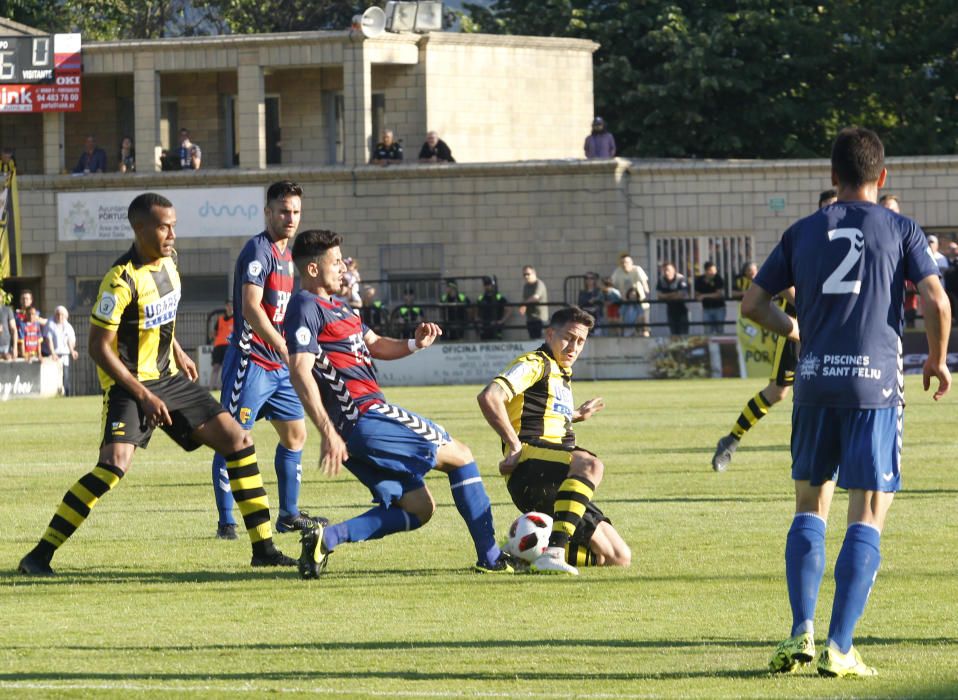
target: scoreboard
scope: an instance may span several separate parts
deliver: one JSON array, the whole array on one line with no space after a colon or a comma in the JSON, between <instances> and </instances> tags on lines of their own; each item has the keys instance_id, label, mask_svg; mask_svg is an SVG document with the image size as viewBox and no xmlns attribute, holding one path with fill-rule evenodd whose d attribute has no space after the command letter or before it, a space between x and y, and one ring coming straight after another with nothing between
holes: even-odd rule
<instances>
[{"instance_id":1,"label":"scoreboard","mask_svg":"<svg viewBox=\"0 0 958 700\"><path fill-rule=\"evenodd\" d=\"M81 34L56 34L52 35L32 35L0 36L0 113L74 112L81 111L81 81L82 67Z\"/></svg>"},{"instance_id":2,"label":"scoreboard","mask_svg":"<svg viewBox=\"0 0 958 700\"><path fill-rule=\"evenodd\" d=\"M54 81L54 47L53 36L0 36L0 84L27 84L50 83Z\"/></svg>"}]
</instances>

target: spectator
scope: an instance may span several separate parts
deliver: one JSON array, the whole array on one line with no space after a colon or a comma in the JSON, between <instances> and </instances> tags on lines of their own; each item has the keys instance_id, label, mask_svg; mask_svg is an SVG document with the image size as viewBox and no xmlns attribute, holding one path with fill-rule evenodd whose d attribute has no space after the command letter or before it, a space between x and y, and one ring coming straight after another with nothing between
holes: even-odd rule
<instances>
[{"instance_id":1,"label":"spectator","mask_svg":"<svg viewBox=\"0 0 958 700\"><path fill-rule=\"evenodd\" d=\"M135 154L131 138L128 136L124 136L121 141L118 157L118 171L122 173L131 173L136 171L135 160Z\"/></svg>"},{"instance_id":2,"label":"spectator","mask_svg":"<svg viewBox=\"0 0 958 700\"><path fill-rule=\"evenodd\" d=\"M371 160L371 164L383 166L402 164L404 154L401 142L394 141L394 133L390 130L385 130L382 137L382 141L376 144Z\"/></svg>"},{"instance_id":3,"label":"spectator","mask_svg":"<svg viewBox=\"0 0 958 700\"><path fill-rule=\"evenodd\" d=\"M706 261L703 266L704 274L696 277L694 281L695 298L702 303L705 332L709 334L719 334L723 332L726 315L725 294L725 281L717 272L717 266L711 261Z\"/></svg>"},{"instance_id":4,"label":"spectator","mask_svg":"<svg viewBox=\"0 0 958 700\"><path fill-rule=\"evenodd\" d=\"M95 137L90 135L85 138L85 148L72 172L78 174L103 173L106 169L106 156L105 151L101 148L97 147Z\"/></svg>"},{"instance_id":5,"label":"spectator","mask_svg":"<svg viewBox=\"0 0 958 700\"><path fill-rule=\"evenodd\" d=\"M5 185L9 175L16 174L17 170L13 149L9 147L4 147L0 153L0 172L3 176L3 185Z\"/></svg>"},{"instance_id":6,"label":"spectator","mask_svg":"<svg viewBox=\"0 0 958 700\"><path fill-rule=\"evenodd\" d=\"M211 358L212 362L210 382L210 388L215 389L221 388L221 380L222 367L230 341L230 337L234 328L233 305L231 299L227 299L224 304L224 311L216 316L212 327L211 340L213 346Z\"/></svg>"},{"instance_id":7,"label":"spectator","mask_svg":"<svg viewBox=\"0 0 958 700\"><path fill-rule=\"evenodd\" d=\"M160 163L161 171L176 171L181 169L179 160L177 156L166 149L162 149L160 156Z\"/></svg>"},{"instance_id":8,"label":"spectator","mask_svg":"<svg viewBox=\"0 0 958 700\"><path fill-rule=\"evenodd\" d=\"M940 275L944 275L949 266L949 262L945 255L939 251L939 242L937 236L933 235L928 235L927 240L932 254L938 266Z\"/></svg>"},{"instance_id":9,"label":"spectator","mask_svg":"<svg viewBox=\"0 0 958 700\"><path fill-rule=\"evenodd\" d=\"M635 264L633 259L629 253L625 252L619 255L619 264L612 274L613 283L623 298L628 297L629 288L635 288L640 302L638 312L639 334L647 337L650 333L648 325L648 315L650 306L647 300L651 291L649 277L642 267Z\"/></svg>"},{"instance_id":10,"label":"spectator","mask_svg":"<svg viewBox=\"0 0 958 700\"><path fill-rule=\"evenodd\" d=\"M477 305L479 324L479 335L481 340L502 340L504 327L511 314L507 299L498 291L493 277L485 276L482 278L483 288L483 293L477 301Z\"/></svg>"},{"instance_id":11,"label":"spectator","mask_svg":"<svg viewBox=\"0 0 958 700\"><path fill-rule=\"evenodd\" d=\"M756 275L758 271L757 264L751 261L746 261L741 268L741 273L736 277L734 287L731 294L733 299L741 300L747 290L751 285L752 280Z\"/></svg>"},{"instance_id":12,"label":"spectator","mask_svg":"<svg viewBox=\"0 0 958 700\"><path fill-rule=\"evenodd\" d=\"M657 286L658 299L666 301L668 322L671 335L688 335L689 326L688 309L685 301L688 297L689 286L685 277L677 272L674 262L669 261L662 264L661 273Z\"/></svg>"},{"instance_id":13,"label":"spectator","mask_svg":"<svg viewBox=\"0 0 958 700\"><path fill-rule=\"evenodd\" d=\"M423 319L421 307L415 305L415 291L411 288L406 288L403 293L403 304L398 308L397 312L401 328L402 337L407 339L414 338L416 328Z\"/></svg>"},{"instance_id":14,"label":"spectator","mask_svg":"<svg viewBox=\"0 0 958 700\"><path fill-rule=\"evenodd\" d=\"M420 163L454 163L455 161L447 144L439 138L437 131L430 131L427 135L426 139L419 153L418 159Z\"/></svg>"},{"instance_id":15,"label":"spectator","mask_svg":"<svg viewBox=\"0 0 958 700\"><path fill-rule=\"evenodd\" d=\"M458 285L455 279L447 279L446 284L446 290L440 298L440 303L443 304L444 328L444 334L450 340L460 340L464 337L467 318L467 307L470 302L469 298L459 290Z\"/></svg>"},{"instance_id":16,"label":"spectator","mask_svg":"<svg viewBox=\"0 0 958 700\"><path fill-rule=\"evenodd\" d=\"M180 143L178 153L179 169L186 170L200 170L202 159L202 152L200 147L191 141L190 132L184 128L179 133Z\"/></svg>"},{"instance_id":17,"label":"spectator","mask_svg":"<svg viewBox=\"0 0 958 700\"><path fill-rule=\"evenodd\" d=\"M57 359L62 369L62 376L63 396L73 395L70 379L70 370L71 362L79 357L76 348L76 336L73 328L69 321L69 313L63 305L56 307L52 319L46 325L44 331L46 342L50 345L51 355Z\"/></svg>"},{"instance_id":18,"label":"spectator","mask_svg":"<svg viewBox=\"0 0 958 700\"><path fill-rule=\"evenodd\" d=\"M620 331L620 323L621 321L620 310L623 299L622 295L614 284L611 277L607 277L602 279L601 299L604 309L604 313L607 320L606 335L618 335Z\"/></svg>"},{"instance_id":19,"label":"spectator","mask_svg":"<svg viewBox=\"0 0 958 700\"><path fill-rule=\"evenodd\" d=\"M584 277L584 288L579 292L578 296L577 305L585 311L593 316L595 320L595 324L589 333L599 336L603 335L603 308L602 293L598 286L598 274L595 272L588 272Z\"/></svg>"},{"instance_id":20,"label":"spectator","mask_svg":"<svg viewBox=\"0 0 958 700\"><path fill-rule=\"evenodd\" d=\"M896 195L889 193L885 193L879 199L879 204L882 206L900 214L901 212L899 199Z\"/></svg>"},{"instance_id":21,"label":"spectator","mask_svg":"<svg viewBox=\"0 0 958 700\"><path fill-rule=\"evenodd\" d=\"M591 159L603 159L614 158L616 155L616 145L613 135L607 131L604 119L601 117L595 117L592 124L591 134L585 139L584 148L586 158Z\"/></svg>"},{"instance_id":22,"label":"spectator","mask_svg":"<svg viewBox=\"0 0 958 700\"><path fill-rule=\"evenodd\" d=\"M19 337L16 317L13 310L6 302L7 298L0 288L0 360L13 360L17 358L18 350L18 341Z\"/></svg>"},{"instance_id":23,"label":"spectator","mask_svg":"<svg viewBox=\"0 0 958 700\"><path fill-rule=\"evenodd\" d=\"M622 317L622 334L625 338L635 336L637 331L641 332L648 333L648 327L645 322L645 317L639 297L637 288L631 287L628 291L622 305L621 315ZM642 327L637 329L640 319L642 322Z\"/></svg>"},{"instance_id":24,"label":"spectator","mask_svg":"<svg viewBox=\"0 0 958 700\"><path fill-rule=\"evenodd\" d=\"M363 304L360 289L361 276L358 267L358 263L353 257L347 257L343 261L347 268L343 278L343 288L342 295L346 303L352 308L356 310L360 309Z\"/></svg>"},{"instance_id":25,"label":"spectator","mask_svg":"<svg viewBox=\"0 0 958 700\"><path fill-rule=\"evenodd\" d=\"M360 311L360 315L364 324L378 334L382 334L385 330L387 318L385 308L382 302L376 298L377 291L374 286L365 286L362 291L362 307Z\"/></svg>"},{"instance_id":26,"label":"spectator","mask_svg":"<svg viewBox=\"0 0 958 700\"><path fill-rule=\"evenodd\" d=\"M23 323L26 321L26 310L30 307L34 307L34 298L30 289L23 289L20 294L20 306L16 309L15 313L18 329L19 338L22 342L24 335ZM40 310L35 308L37 315L37 320L42 327L47 321L43 316Z\"/></svg>"},{"instance_id":27,"label":"spectator","mask_svg":"<svg viewBox=\"0 0 958 700\"><path fill-rule=\"evenodd\" d=\"M21 353L23 358L29 361L38 361L41 356L41 342L43 341L42 328L37 311L33 306L29 306L24 309L24 318L21 324Z\"/></svg>"},{"instance_id":28,"label":"spectator","mask_svg":"<svg viewBox=\"0 0 958 700\"><path fill-rule=\"evenodd\" d=\"M944 286L950 300L952 309L952 317L953 321L958 320L958 287L958 244L954 241L948 241L946 256L950 265L944 274Z\"/></svg>"},{"instance_id":29,"label":"spectator","mask_svg":"<svg viewBox=\"0 0 958 700\"><path fill-rule=\"evenodd\" d=\"M523 269L524 284L522 290L523 301L518 310L520 314L526 316L526 326L530 339L538 339L542 337L542 332L545 320L549 317L547 304L548 300L547 286L538 278L534 267L526 265Z\"/></svg>"}]
</instances>

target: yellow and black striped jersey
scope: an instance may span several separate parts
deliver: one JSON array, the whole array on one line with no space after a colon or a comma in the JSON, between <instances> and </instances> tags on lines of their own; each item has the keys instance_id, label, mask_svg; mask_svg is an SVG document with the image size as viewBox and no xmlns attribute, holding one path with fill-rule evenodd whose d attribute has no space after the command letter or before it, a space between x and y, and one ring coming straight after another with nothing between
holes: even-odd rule
<instances>
[{"instance_id":1,"label":"yellow and black striped jersey","mask_svg":"<svg viewBox=\"0 0 958 700\"><path fill-rule=\"evenodd\" d=\"M562 368L555 360L546 344L536 350L519 356L493 380L505 391L508 397L507 408L510 421L521 442L533 445L547 443L571 450L575 445L575 437L572 426L574 406L571 385L571 370Z\"/></svg>"},{"instance_id":2,"label":"yellow and black striped jersey","mask_svg":"<svg viewBox=\"0 0 958 700\"><path fill-rule=\"evenodd\" d=\"M177 368L171 352L177 309L181 294L181 286L176 266L171 258L161 258L156 264L143 264L133 247L117 260L102 280L90 321L95 325L116 333L112 347L128 370L142 382L176 374ZM98 367L99 379L104 392L116 382L106 373Z\"/></svg>"},{"instance_id":3,"label":"yellow and black striped jersey","mask_svg":"<svg viewBox=\"0 0 958 700\"><path fill-rule=\"evenodd\" d=\"M797 317L797 312L794 306L781 296L777 296L775 299L776 304L787 314L793 318ZM736 276L735 285L736 290L743 292L747 291L750 287L752 283L752 279L744 275Z\"/></svg>"}]
</instances>

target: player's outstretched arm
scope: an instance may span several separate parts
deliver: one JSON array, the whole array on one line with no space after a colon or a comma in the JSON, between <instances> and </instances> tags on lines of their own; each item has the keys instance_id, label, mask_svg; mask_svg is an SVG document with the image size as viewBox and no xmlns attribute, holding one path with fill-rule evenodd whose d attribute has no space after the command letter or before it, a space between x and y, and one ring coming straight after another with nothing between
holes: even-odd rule
<instances>
[{"instance_id":1,"label":"player's outstretched arm","mask_svg":"<svg viewBox=\"0 0 958 700\"><path fill-rule=\"evenodd\" d=\"M172 425L172 419L164 402L151 392L135 378L122 362L113 347L116 332L105 329L95 324L90 325L88 347L92 360L120 386L136 399L143 410L145 418L149 426Z\"/></svg>"},{"instance_id":2,"label":"player's outstretched arm","mask_svg":"<svg viewBox=\"0 0 958 700\"><path fill-rule=\"evenodd\" d=\"M741 310L742 314L759 325L779 335L787 336L790 340L799 341L799 331L797 321L786 314L773 301L773 296L757 284L753 283L746 292L742 301Z\"/></svg>"},{"instance_id":3,"label":"player's outstretched arm","mask_svg":"<svg viewBox=\"0 0 958 700\"><path fill-rule=\"evenodd\" d=\"M378 336L375 332L370 330L366 332L363 338L371 356L375 359L384 360L392 360L404 358L419 350L431 346L442 333L441 329L436 323L419 323L415 333L415 338L410 340L403 340Z\"/></svg>"},{"instance_id":4,"label":"player's outstretched arm","mask_svg":"<svg viewBox=\"0 0 958 700\"><path fill-rule=\"evenodd\" d=\"M334 476L339 473L348 456L346 445L336 430L323 405L318 387L313 377L312 372L316 359L312 353L295 353L290 356L290 380L303 406L304 410L321 434L322 438L320 465L323 475Z\"/></svg>"},{"instance_id":5,"label":"player's outstretched arm","mask_svg":"<svg viewBox=\"0 0 958 700\"><path fill-rule=\"evenodd\" d=\"M585 402L578 407L573 413L572 418L572 422L580 422L586 420L605 407L604 400L600 397L596 397Z\"/></svg>"},{"instance_id":6,"label":"player's outstretched arm","mask_svg":"<svg viewBox=\"0 0 958 700\"><path fill-rule=\"evenodd\" d=\"M507 406L508 396L501 386L495 382L490 382L476 398L485 419L508 448L510 453L499 463L499 471L504 475L509 474L516 468L521 449L521 442L509 419Z\"/></svg>"},{"instance_id":7,"label":"player's outstretched arm","mask_svg":"<svg viewBox=\"0 0 958 700\"><path fill-rule=\"evenodd\" d=\"M923 368L923 387L927 391L930 387L932 377L938 378L938 386L932 397L937 401L949 391L951 383L951 375L947 365L947 351L951 325L950 303L937 275L931 275L920 281L918 285L919 293L923 302L925 329L929 347L928 357Z\"/></svg>"}]
</instances>

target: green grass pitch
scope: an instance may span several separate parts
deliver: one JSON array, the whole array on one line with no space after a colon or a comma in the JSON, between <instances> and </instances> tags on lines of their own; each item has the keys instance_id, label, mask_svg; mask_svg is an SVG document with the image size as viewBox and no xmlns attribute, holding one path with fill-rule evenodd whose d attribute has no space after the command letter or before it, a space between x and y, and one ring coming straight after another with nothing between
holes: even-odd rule
<instances>
[{"instance_id":1,"label":"green grass pitch","mask_svg":"<svg viewBox=\"0 0 958 700\"><path fill-rule=\"evenodd\" d=\"M728 473L713 474L709 463L714 446L762 380L578 383L577 400L603 395L608 408L578 429L579 443L601 455L607 471L596 498L634 549L631 569L584 569L577 579L526 576L485 578L470 572L475 554L441 473L427 479L439 506L433 520L417 532L338 549L320 581L301 581L293 570L251 570L248 543L216 541L208 449L186 454L161 433L136 457L133 469L54 559L55 580L30 580L13 573L18 560L40 535L65 490L95 463L100 413L96 397L0 403L0 612L0 697L255 697L271 692L332 697L644 698L649 697L955 697L958 693L958 567L956 563L955 396L936 406L910 376L905 428L904 491L893 506L883 540L883 563L856 641L866 661L880 669L880 677L863 681L824 680L809 669L789 677L770 677L764 670L773 646L787 634L790 621L784 581L783 546L793 510L788 451L790 404L778 406L746 437ZM390 400L434 418L473 448L483 472L501 533L517 515L495 469L498 442L483 422L474 399L478 387L389 389ZM312 431L304 456L303 507L336 520L366 508L369 494L348 474L329 480L318 474L318 437ZM829 523L827 567L816 621L819 644L827 630L833 587L833 566L844 531L846 498L838 494ZM253 432L272 504L276 504L272 458L276 433L260 423ZM296 556L299 549L295 535L278 535L279 547Z\"/></svg>"}]
</instances>

